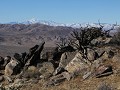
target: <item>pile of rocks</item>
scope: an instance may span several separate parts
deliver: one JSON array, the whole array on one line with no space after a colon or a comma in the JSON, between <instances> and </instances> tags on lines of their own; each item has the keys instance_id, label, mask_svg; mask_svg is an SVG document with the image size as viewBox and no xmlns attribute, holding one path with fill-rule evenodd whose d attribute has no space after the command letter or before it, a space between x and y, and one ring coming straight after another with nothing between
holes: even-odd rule
<instances>
[{"instance_id":1,"label":"pile of rocks","mask_svg":"<svg viewBox=\"0 0 120 90\"><path fill-rule=\"evenodd\" d=\"M45 42L43 42L39 45L35 45L34 47L30 48L28 53L25 53L27 52L21 54L15 53L16 54L12 57L8 56L4 57L6 58L0 57L0 67L1 73L0 78L0 82L5 81L9 82L7 83L14 86L18 85L25 85L34 82L32 83L37 83L38 81L42 79L46 81L46 83L44 83L45 86L58 85L65 80L69 80L68 81L72 78L77 76L78 75L82 75L83 79L84 80L90 77L94 77L99 78L105 76L107 76L113 74L112 66L110 65L105 65L104 62L113 58L116 54L116 50L108 47L103 47L87 48L87 58L83 57L80 51L78 50L76 50L70 46L67 46L61 49L56 48L56 49L51 52L41 53L43 51Z\"/></svg>"}]
</instances>

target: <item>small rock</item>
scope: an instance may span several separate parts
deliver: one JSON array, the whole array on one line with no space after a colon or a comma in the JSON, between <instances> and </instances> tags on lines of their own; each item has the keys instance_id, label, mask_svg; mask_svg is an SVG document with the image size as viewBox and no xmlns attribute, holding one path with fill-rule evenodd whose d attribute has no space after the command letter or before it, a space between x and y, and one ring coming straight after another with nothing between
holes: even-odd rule
<instances>
[{"instance_id":1,"label":"small rock","mask_svg":"<svg viewBox=\"0 0 120 90\"><path fill-rule=\"evenodd\" d=\"M54 72L53 75L56 75L61 73L66 70L62 67L58 67Z\"/></svg>"},{"instance_id":2,"label":"small rock","mask_svg":"<svg viewBox=\"0 0 120 90\"><path fill-rule=\"evenodd\" d=\"M91 42L91 44L96 46L97 45L102 45L109 44L112 39L113 38L101 37L96 38L98 39L93 39Z\"/></svg>"},{"instance_id":3,"label":"small rock","mask_svg":"<svg viewBox=\"0 0 120 90\"><path fill-rule=\"evenodd\" d=\"M88 60L93 61L96 59L96 54L94 50L88 48L87 51L87 56Z\"/></svg>"},{"instance_id":4,"label":"small rock","mask_svg":"<svg viewBox=\"0 0 120 90\"><path fill-rule=\"evenodd\" d=\"M98 78L103 76L107 76L113 73L112 68L112 66L103 66L105 65L101 66L96 70L96 77Z\"/></svg>"},{"instance_id":5,"label":"small rock","mask_svg":"<svg viewBox=\"0 0 120 90\"><path fill-rule=\"evenodd\" d=\"M91 74L91 72L87 72L83 77L83 80L87 79Z\"/></svg>"},{"instance_id":6,"label":"small rock","mask_svg":"<svg viewBox=\"0 0 120 90\"><path fill-rule=\"evenodd\" d=\"M98 48L95 50L99 58L100 57L105 53L105 50L100 48Z\"/></svg>"}]
</instances>

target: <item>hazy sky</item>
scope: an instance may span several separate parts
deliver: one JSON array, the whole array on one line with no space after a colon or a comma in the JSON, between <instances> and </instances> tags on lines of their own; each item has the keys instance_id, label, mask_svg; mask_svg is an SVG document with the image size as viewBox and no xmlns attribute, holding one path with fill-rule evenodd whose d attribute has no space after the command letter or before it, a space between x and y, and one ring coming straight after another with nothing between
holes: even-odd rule
<instances>
[{"instance_id":1,"label":"hazy sky","mask_svg":"<svg viewBox=\"0 0 120 90\"><path fill-rule=\"evenodd\" d=\"M39 19L37 20L41 20L50 21L48 20L54 21L60 23L76 23L93 22L98 22L98 20L103 23L114 23L117 21L120 25L120 0L0 0L0 22L3 23L16 21L21 22L34 18Z\"/></svg>"}]
</instances>

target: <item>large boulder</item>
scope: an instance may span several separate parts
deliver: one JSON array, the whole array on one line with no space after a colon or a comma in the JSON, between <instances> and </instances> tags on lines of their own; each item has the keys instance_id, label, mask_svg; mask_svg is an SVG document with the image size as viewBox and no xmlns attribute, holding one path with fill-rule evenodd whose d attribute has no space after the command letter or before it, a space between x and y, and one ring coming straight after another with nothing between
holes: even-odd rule
<instances>
[{"instance_id":1,"label":"large boulder","mask_svg":"<svg viewBox=\"0 0 120 90\"><path fill-rule=\"evenodd\" d=\"M75 57L76 53L77 52L66 52L61 55L61 56L59 65L53 74L54 75L58 74L64 71L65 68L71 60Z\"/></svg>"},{"instance_id":2,"label":"large boulder","mask_svg":"<svg viewBox=\"0 0 120 90\"><path fill-rule=\"evenodd\" d=\"M20 62L12 58L10 62L5 66L5 74L6 76L10 76L18 73L19 71L20 73L21 66Z\"/></svg>"},{"instance_id":3,"label":"large boulder","mask_svg":"<svg viewBox=\"0 0 120 90\"><path fill-rule=\"evenodd\" d=\"M61 67L65 68L70 61L75 57L76 53L77 52L67 52L63 53L60 59L59 67Z\"/></svg>"},{"instance_id":4,"label":"large boulder","mask_svg":"<svg viewBox=\"0 0 120 90\"><path fill-rule=\"evenodd\" d=\"M56 61L60 61L61 55L66 52L72 52L76 50L71 46L69 45L64 47L58 48L56 48L55 52L53 54L53 60Z\"/></svg>"},{"instance_id":5,"label":"large boulder","mask_svg":"<svg viewBox=\"0 0 120 90\"><path fill-rule=\"evenodd\" d=\"M29 54L27 55L26 56L24 60L26 62L25 66L35 65L39 62L40 58L40 55L43 49L45 42L43 42L39 45L36 45L32 48L29 50Z\"/></svg>"},{"instance_id":6,"label":"large boulder","mask_svg":"<svg viewBox=\"0 0 120 90\"><path fill-rule=\"evenodd\" d=\"M25 55L26 57L26 52L20 54L19 53L15 53L14 56L14 58L20 62L23 67L25 63L24 61Z\"/></svg>"},{"instance_id":7,"label":"large boulder","mask_svg":"<svg viewBox=\"0 0 120 90\"><path fill-rule=\"evenodd\" d=\"M0 57L0 69L3 70L4 70L6 65L10 62L11 58L10 56L8 56L4 57L6 58Z\"/></svg>"},{"instance_id":8,"label":"large boulder","mask_svg":"<svg viewBox=\"0 0 120 90\"><path fill-rule=\"evenodd\" d=\"M95 68L97 68L102 65L103 65L105 61L109 59L109 55L105 50L102 54L101 56L100 54L100 57L93 61L92 65L91 66L91 70L93 71L97 69Z\"/></svg>"},{"instance_id":9,"label":"large boulder","mask_svg":"<svg viewBox=\"0 0 120 90\"><path fill-rule=\"evenodd\" d=\"M10 62L11 58L10 56L6 56L4 59L4 65L2 66L5 66Z\"/></svg>"},{"instance_id":10,"label":"large boulder","mask_svg":"<svg viewBox=\"0 0 120 90\"><path fill-rule=\"evenodd\" d=\"M91 63L87 60L82 57L81 53L78 52L75 56L70 62L71 63L67 64L66 68L65 66L65 70L66 70L70 73L79 73L83 71L87 68L88 68Z\"/></svg>"},{"instance_id":11,"label":"large boulder","mask_svg":"<svg viewBox=\"0 0 120 90\"><path fill-rule=\"evenodd\" d=\"M115 54L111 51L107 52L105 51L103 52L102 52L100 56L98 57L100 58L98 58L92 62L91 68L91 72L95 72L96 69L105 63L105 61L109 60L109 58L113 57L113 59L114 59L113 55Z\"/></svg>"},{"instance_id":12,"label":"large boulder","mask_svg":"<svg viewBox=\"0 0 120 90\"><path fill-rule=\"evenodd\" d=\"M21 62L22 58L22 55L21 55L17 53L15 53L14 56L14 58Z\"/></svg>"},{"instance_id":13,"label":"large boulder","mask_svg":"<svg viewBox=\"0 0 120 90\"><path fill-rule=\"evenodd\" d=\"M102 45L109 44L112 39L111 37L98 37L97 39L93 39L91 42L92 45Z\"/></svg>"},{"instance_id":14,"label":"large boulder","mask_svg":"<svg viewBox=\"0 0 120 90\"><path fill-rule=\"evenodd\" d=\"M39 46L40 45L37 45L33 46L33 47L29 49L29 53L26 55L25 56L24 61L25 63L28 62L29 59L33 56L35 51L36 51Z\"/></svg>"},{"instance_id":15,"label":"large boulder","mask_svg":"<svg viewBox=\"0 0 120 90\"><path fill-rule=\"evenodd\" d=\"M109 46L106 47L96 48L95 52L97 53L98 57L99 58L108 59L109 58L113 58L116 52L116 49L111 47L107 47Z\"/></svg>"},{"instance_id":16,"label":"large boulder","mask_svg":"<svg viewBox=\"0 0 120 90\"><path fill-rule=\"evenodd\" d=\"M25 64L23 69L21 73L20 73L18 77L22 77L20 76L24 75L25 71L29 68L27 67L34 65L32 66L37 66L37 65L40 61L40 55L43 49L45 42L41 42L43 43L40 43L40 45L36 45L33 47L29 49L29 53L27 55L23 55L25 56L23 61L24 61Z\"/></svg>"}]
</instances>

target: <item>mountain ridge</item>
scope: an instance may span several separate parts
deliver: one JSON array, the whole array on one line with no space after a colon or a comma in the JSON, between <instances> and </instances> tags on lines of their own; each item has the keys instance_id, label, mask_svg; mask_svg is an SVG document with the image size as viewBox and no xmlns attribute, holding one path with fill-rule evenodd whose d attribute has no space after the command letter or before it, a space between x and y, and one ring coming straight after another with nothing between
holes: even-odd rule
<instances>
[{"instance_id":1,"label":"mountain ridge","mask_svg":"<svg viewBox=\"0 0 120 90\"><path fill-rule=\"evenodd\" d=\"M75 30L79 30L80 27L87 27L85 26L92 27L100 27L99 23L94 23L74 24L68 25L60 24L60 25L53 23L55 24L48 23L50 24L42 23L38 23L34 20L30 20L34 22L35 23L30 23L30 22L29 20L29 24L23 23L17 23L19 22L15 23L15 22L4 24L0 24L0 45L10 45L14 46L15 44L15 46L20 45L20 46L25 45L25 46L29 45L33 46L33 45L38 43L43 40L45 41L47 46L52 45L50 46L54 46L56 42L58 42L60 40L60 36L61 38L65 38L70 35L71 32ZM103 30L104 29L105 30L112 28L113 24L100 24L104 26ZM116 25L115 27L117 27Z\"/></svg>"},{"instance_id":2,"label":"mountain ridge","mask_svg":"<svg viewBox=\"0 0 120 90\"><path fill-rule=\"evenodd\" d=\"M105 27L110 27L115 24L103 23L98 23L100 22L96 23L87 23L89 22L85 23L72 23L66 24L62 23L58 23L54 21L50 21L40 20L32 18L32 19L24 21L25 22L17 22L19 21L15 22L10 22L6 24L27 24L25 25L34 24L38 24L36 23L41 24L43 24L51 26L65 26L74 28L87 27L85 26L89 25L93 27L99 27L100 25L99 24L103 25Z\"/></svg>"}]
</instances>

